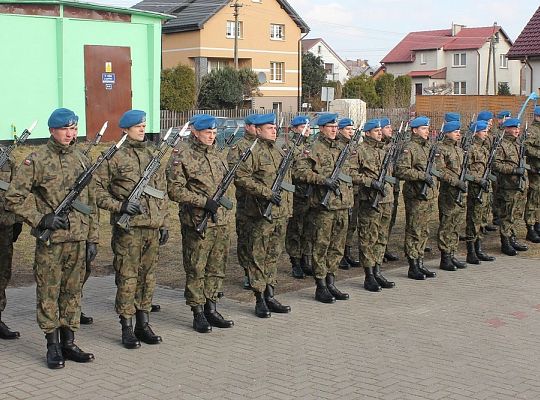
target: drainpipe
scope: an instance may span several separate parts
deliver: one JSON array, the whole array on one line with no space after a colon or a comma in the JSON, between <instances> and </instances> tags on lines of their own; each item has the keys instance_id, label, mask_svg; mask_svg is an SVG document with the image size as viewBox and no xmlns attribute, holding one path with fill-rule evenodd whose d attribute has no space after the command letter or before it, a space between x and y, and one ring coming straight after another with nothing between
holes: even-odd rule
<instances>
[{"instance_id":1,"label":"drainpipe","mask_svg":"<svg viewBox=\"0 0 540 400\"><path fill-rule=\"evenodd\" d=\"M302 72L301 74L302 68L302 54L303 56L301 42L308 34L309 32L308 30L298 41L298 94L297 111L299 114L301 110L302 94Z\"/></svg>"},{"instance_id":2,"label":"drainpipe","mask_svg":"<svg viewBox=\"0 0 540 400\"><path fill-rule=\"evenodd\" d=\"M525 63L530 69L530 81L531 93L536 90L533 87L533 69L529 61L528 56L525 56Z\"/></svg>"},{"instance_id":3,"label":"drainpipe","mask_svg":"<svg viewBox=\"0 0 540 400\"><path fill-rule=\"evenodd\" d=\"M480 63L481 59L480 56L480 52L477 50L476 49L477 55L477 90L477 94L480 95Z\"/></svg>"}]
</instances>

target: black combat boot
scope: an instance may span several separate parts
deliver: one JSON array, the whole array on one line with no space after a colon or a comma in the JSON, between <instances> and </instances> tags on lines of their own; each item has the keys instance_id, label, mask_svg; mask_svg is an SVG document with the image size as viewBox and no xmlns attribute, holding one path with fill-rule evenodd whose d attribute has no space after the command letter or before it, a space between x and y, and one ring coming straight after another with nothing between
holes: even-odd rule
<instances>
[{"instance_id":1,"label":"black combat boot","mask_svg":"<svg viewBox=\"0 0 540 400\"><path fill-rule=\"evenodd\" d=\"M190 307L192 311L194 316L193 325L193 329L200 333L208 333L212 331L212 327L206 318L203 308L203 305L198 305Z\"/></svg>"},{"instance_id":2,"label":"black combat boot","mask_svg":"<svg viewBox=\"0 0 540 400\"><path fill-rule=\"evenodd\" d=\"M20 337L20 333L16 331L11 331L7 325L1 320L1 312L0 315L0 339L10 340L19 338Z\"/></svg>"},{"instance_id":3,"label":"black combat boot","mask_svg":"<svg viewBox=\"0 0 540 400\"><path fill-rule=\"evenodd\" d=\"M534 228L534 226L532 225L527 225L527 231L526 240L527 240L534 243L540 243L540 237Z\"/></svg>"},{"instance_id":4,"label":"black combat boot","mask_svg":"<svg viewBox=\"0 0 540 400\"><path fill-rule=\"evenodd\" d=\"M120 321L122 328L122 343L126 349L132 349L139 348L141 345L140 341L138 340L133 331L132 321L132 317L126 318L122 316L119 316Z\"/></svg>"},{"instance_id":5,"label":"black combat boot","mask_svg":"<svg viewBox=\"0 0 540 400\"><path fill-rule=\"evenodd\" d=\"M466 243L467 249L467 253L466 262L470 264L476 264L476 265L480 264L480 260L477 255L476 252L475 245L473 241L467 241Z\"/></svg>"},{"instance_id":6,"label":"black combat boot","mask_svg":"<svg viewBox=\"0 0 540 400\"><path fill-rule=\"evenodd\" d=\"M451 254L451 261L455 267L456 266L459 269L463 269L467 267L467 265L465 262L458 260L455 256L453 251Z\"/></svg>"},{"instance_id":7,"label":"black combat boot","mask_svg":"<svg viewBox=\"0 0 540 400\"><path fill-rule=\"evenodd\" d=\"M409 267L408 272L408 276L410 279L419 280L424 280L426 279L426 275L420 271L418 261L419 260L407 257L408 259Z\"/></svg>"},{"instance_id":8,"label":"black combat boot","mask_svg":"<svg viewBox=\"0 0 540 400\"><path fill-rule=\"evenodd\" d=\"M331 293L326 285L326 281L327 280L323 279L316 278L316 286L315 299L320 302L329 304L331 303L335 303L336 299Z\"/></svg>"},{"instance_id":9,"label":"black combat boot","mask_svg":"<svg viewBox=\"0 0 540 400\"><path fill-rule=\"evenodd\" d=\"M271 313L267 305L264 297L262 293L258 292L255 292L256 301L255 310L255 315L260 318L267 318L271 317Z\"/></svg>"},{"instance_id":10,"label":"black combat boot","mask_svg":"<svg viewBox=\"0 0 540 400\"><path fill-rule=\"evenodd\" d=\"M496 226L491 224L487 224L485 227L485 230L488 232L493 232L497 231L497 227Z\"/></svg>"},{"instance_id":11,"label":"black combat boot","mask_svg":"<svg viewBox=\"0 0 540 400\"><path fill-rule=\"evenodd\" d=\"M247 290L251 290L252 289L249 278L247 270L244 270L243 285L243 289Z\"/></svg>"},{"instance_id":12,"label":"black combat boot","mask_svg":"<svg viewBox=\"0 0 540 400\"><path fill-rule=\"evenodd\" d=\"M274 287L270 285L266 285L266 288L264 294L264 299L267 306L270 311L276 313L288 313L292 310L290 306L281 304L274 296Z\"/></svg>"},{"instance_id":13,"label":"black combat boot","mask_svg":"<svg viewBox=\"0 0 540 400\"><path fill-rule=\"evenodd\" d=\"M204 313L207 320L210 325L214 327L223 328L230 328L234 326L234 322L231 320L225 320L221 314L217 311L216 306L216 302L211 301L210 299L206 299L206 303L204 306Z\"/></svg>"},{"instance_id":14,"label":"black combat boot","mask_svg":"<svg viewBox=\"0 0 540 400\"><path fill-rule=\"evenodd\" d=\"M310 255L303 255L302 257L301 266L303 271L306 276L313 276L312 261L312 256Z\"/></svg>"},{"instance_id":15,"label":"black combat boot","mask_svg":"<svg viewBox=\"0 0 540 400\"><path fill-rule=\"evenodd\" d=\"M443 252L441 252L440 270L441 269L447 271L456 271L457 267L452 263L451 257L451 253Z\"/></svg>"},{"instance_id":16,"label":"black combat boot","mask_svg":"<svg viewBox=\"0 0 540 400\"><path fill-rule=\"evenodd\" d=\"M80 319L80 324L83 325L89 325L93 323L93 318L90 316L88 316L81 312Z\"/></svg>"},{"instance_id":17,"label":"black combat boot","mask_svg":"<svg viewBox=\"0 0 540 400\"><path fill-rule=\"evenodd\" d=\"M534 229L537 233L538 234L540 235L540 223L538 222L537 221L534 225Z\"/></svg>"},{"instance_id":18,"label":"black combat boot","mask_svg":"<svg viewBox=\"0 0 540 400\"><path fill-rule=\"evenodd\" d=\"M141 310L136 310L136 323L134 331L135 336L141 341L147 344L158 344L162 342L161 336L155 334L151 328L149 324L149 316L148 312Z\"/></svg>"},{"instance_id":19,"label":"black combat boot","mask_svg":"<svg viewBox=\"0 0 540 400\"><path fill-rule=\"evenodd\" d=\"M381 286L379 284L375 278L373 274L373 270L372 267L364 267L365 277L363 288L371 292L378 292L382 290Z\"/></svg>"},{"instance_id":20,"label":"black combat boot","mask_svg":"<svg viewBox=\"0 0 540 400\"><path fill-rule=\"evenodd\" d=\"M153 304L152 303L150 312L160 312L161 310L161 306L158 304Z\"/></svg>"},{"instance_id":21,"label":"black combat boot","mask_svg":"<svg viewBox=\"0 0 540 400\"><path fill-rule=\"evenodd\" d=\"M64 359L82 363L90 362L94 360L94 354L82 351L74 342L74 332L68 327L60 327L61 346L62 354Z\"/></svg>"},{"instance_id":22,"label":"black combat boot","mask_svg":"<svg viewBox=\"0 0 540 400\"><path fill-rule=\"evenodd\" d=\"M336 300L348 300L349 298L349 294L347 293L341 292L335 285L335 275L332 273L328 273L326 276L326 285L328 289L328 290L331 294Z\"/></svg>"},{"instance_id":23,"label":"black combat boot","mask_svg":"<svg viewBox=\"0 0 540 400\"><path fill-rule=\"evenodd\" d=\"M487 254L483 252L482 248L482 244L480 239L476 239L475 243L474 241L475 252L480 261L494 261L496 258Z\"/></svg>"},{"instance_id":24,"label":"black combat boot","mask_svg":"<svg viewBox=\"0 0 540 400\"><path fill-rule=\"evenodd\" d=\"M383 261L388 262L400 261L399 260L399 256L396 254L389 251L387 247L385 250Z\"/></svg>"},{"instance_id":25,"label":"black combat boot","mask_svg":"<svg viewBox=\"0 0 540 400\"><path fill-rule=\"evenodd\" d=\"M509 237L503 236L501 234L501 252L506 255L509 256L516 256L517 252L515 248L511 245Z\"/></svg>"},{"instance_id":26,"label":"black combat boot","mask_svg":"<svg viewBox=\"0 0 540 400\"><path fill-rule=\"evenodd\" d=\"M344 270L349 270L351 266L350 265L345 256L343 256L339 263L338 268Z\"/></svg>"},{"instance_id":27,"label":"black combat boot","mask_svg":"<svg viewBox=\"0 0 540 400\"><path fill-rule=\"evenodd\" d=\"M382 288L387 289L395 287L395 283L391 281L389 281L383 276L381 272L380 265L375 263L375 267L373 269L373 274L377 282Z\"/></svg>"},{"instance_id":28,"label":"black combat boot","mask_svg":"<svg viewBox=\"0 0 540 400\"><path fill-rule=\"evenodd\" d=\"M436 272L430 271L424 264L424 259L422 258L420 258L416 260L416 262L421 273L425 275L427 279L428 278L435 278L436 276Z\"/></svg>"},{"instance_id":29,"label":"black combat boot","mask_svg":"<svg viewBox=\"0 0 540 400\"><path fill-rule=\"evenodd\" d=\"M519 252L520 251L526 251L528 250L528 246L525 244L518 242L514 234L510 238L510 243L512 247Z\"/></svg>"},{"instance_id":30,"label":"black combat boot","mask_svg":"<svg viewBox=\"0 0 540 400\"><path fill-rule=\"evenodd\" d=\"M303 279L305 275L302 269L301 264L301 259L297 257L292 257L291 255L290 259L292 267L292 277L298 279Z\"/></svg>"},{"instance_id":31,"label":"black combat boot","mask_svg":"<svg viewBox=\"0 0 540 400\"><path fill-rule=\"evenodd\" d=\"M48 368L53 369L59 369L64 367L65 363L64 358L62 354L62 350L60 345L59 330L55 329L53 332L45 334L47 342L47 364Z\"/></svg>"},{"instance_id":32,"label":"black combat boot","mask_svg":"<svg viewBox=\"0 0 540 400\"><path fill-rule=\"evenodd\" d=\"M345 246L344 258L345 258L350 267L356 268L360 266L360 264L359 260L354 257L352 250L352 246Z\"/></svg>"}]
</instances>

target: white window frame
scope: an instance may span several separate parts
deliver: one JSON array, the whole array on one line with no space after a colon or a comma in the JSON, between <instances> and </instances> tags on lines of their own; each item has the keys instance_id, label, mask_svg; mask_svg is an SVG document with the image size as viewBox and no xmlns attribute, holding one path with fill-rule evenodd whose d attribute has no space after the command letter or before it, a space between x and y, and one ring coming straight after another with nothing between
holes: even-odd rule
<instances>
[{"instance_id":1,"label":"white window frame","mask_svg":"<svg viewBox=\"0 0 540 400\"><path fill-rule=\"evenodd\" d=\"M499 55L499 59L500 65L498 66L502 69L508 69L508 59L506 55L507 54L501 54Z\"/></svg>"},{"instance_id":2,"label":"white window frame","mask_svg":"<svg viewBox=\"0 0 540 400\"><path fill-rule=\"evenodd\" d=\"M467 86L466 81L454 81L453 84L453 94L456 95L466 95L467 93ZM457 91L456 89L457 87Z\"/></svg>"},{"instance_id":3,"label":"white window frame","mask_svg":"<svg viewBox=\"0 0 540 400\"><path fill-rule=\"evenodd\" d=\"M426 58L426 54L424 53L420 53L420 64L422 64L422 65L427 63Z\"/></svg>"},{"instance_id":4,"label":"white window frame","mask_svg":"<svg viewBox=\"0 0 540 400\"><path fill-rule=\"evenodd\" d=\"M465 67L467 66L466 53L453 53L452 58L452 67ZM456 65L456 55L458 58L458 62Z\"/></svg>"},{"instance_id":5,"label":"white window frame","mask_svg":"<svg viewBox=\"0 0 540 400\"><path fill-rule=\"evenodd\" d=\"M285 40L285 25L283 24L275 24L273 22L270 26L270 39L273 40L281 41Z\"/></svg>"},{"instance_id":6,"label":"white window frame","mask_svg":"<svg viewBox=\"0 0 540 400\"><path fill-rule=\"evenodd\" d=\"M226 25L226 38L234 39L234 31L235 21L227 20ZM243 38L243 21L238 21L238 30L237 34L239 39Z\"/></svg>"},{"instance_id":7,"label":"white window frame","mask_svg":"<svg viewBox=\"0 0 540 400\"><path fill-rule=\"evenodd\" d=\"M275 83L283 83L284 81L284 77L285 67L284 62L275 61L271 61L270 64L270 82Z\"/></svg>"}]
</instances>

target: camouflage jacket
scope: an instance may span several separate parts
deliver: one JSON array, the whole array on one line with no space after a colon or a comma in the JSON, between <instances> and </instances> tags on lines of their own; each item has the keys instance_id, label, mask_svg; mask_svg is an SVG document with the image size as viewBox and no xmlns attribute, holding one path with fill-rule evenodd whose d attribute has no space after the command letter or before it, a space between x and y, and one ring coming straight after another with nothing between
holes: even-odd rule
<instances>
[{"instance_id":1,"label":"camouflage jacket","mask_svg":"<svg viewBox=\"0 0 540 400\"><path fill-rule=\"evenodd\" d=\"M276 177L279 166L283 157L282 153L278 149L273 141L259 139L253 150L252 155L238 167L235 179L235 184L237 193L245 202L243 211L246 216L261 217L272 195L271 187ZM281 191L282 201L279 207L274 205L272 209L272 216L276 218L283 217L289 217L292 213L292 194L284 190ZM245 144L234 149L230 153L237 153L229 160L238 160ZM290 168L285 177L286 182L291 183Z\"/></svg>"},{"instance_id":2,"label":"camouflage jacket","mask_svg":"<svg viewBox=\"0 0 540 400\"><path fill-rule=\"evenodd\" d=\"M473 139L469 149L469 160L468 171L469 175L473 176L474 178L473 184L478 184L482 178L486 167L490 152L490 150L485 144L486 140L483 140L476 136Z\"/></svg>"},{"instance_id":3,"label":"camouflage jacket","mask_svg":"<svg viewBox=\"0 0 540 400\"><path fill-rule=\"evenodd\" d=\"M217 149L215 144L211 146L204 145L193 136L189 141L189 146L182 151L174 154L169 168L167 172L167 179L169 199L179 203L181 223L190 226L195 226L201 222L205 215L204 206L208 198L213 196L219 184L227 171L227 165L225 159L225 154ZM213 223L212 219L208 219L208 227L219 225L229 225L232 221L233 212L228 210L224 207L219 207L217 213L217 223ZM229 185L227 196L232 202L233 185Z\"/></svg>"},{"instance_id":4,"label":"camouflage jacket","mask_svg":"<svg viewBox=\"0 0 540 400\"><path fill-rule=\"evenodd\" d=\"M291 167L292 182L295 186L295 191L292 196L298 201L302 202L307 201L308 197L308 191L309 185L304 182L299 181L297 174L297 167L298 161L311 151L312 146L314 141L312 139L313 135L310 135L310 137L305 138L301 145L296 149L296 153L295 158ZM295 135L293 139L294 140L296 139L297 135Z\"/></svg>"},{"instance_id":5,"label":"camouflage jacket","mask_svg":"<svg viewBox=\"0 0 540 400\"><path fill-rule=\"evenodd\" d=\"M80 174L90 166L90 161L78 150L73 146L64 146L58 143L51 137L45 146L28 156L16 171L9 188L5 196L7 208L20 216L33 228L37 227L43 216L52 212L63 200ZM97 243L99 238L98 229L99 222L95 200L95 183L93 179L77 199L92 208L90 214L86 215L76 210L72 210L69 214L69 230L55 230L50 237L51 243L58 243L78 241L88 241Z\"/></svg>"},{"instance_id":6,"label":"camouflage jacket","mask_svg":"<svg viewBox=\"0 0 540 400\"><path fill-rule=\"evenodd\" d=\"M151 159L156 147L149 141L139 142L128 138L112 159L104 162L98 170L96 186L96 195L97 205L101 208L111 212L111 223L113 226L121 215L120 211L122 204L127 198L138 182ZM165 168L162 166L159 170L151 179L149 185L158 192L162 192L162 196L157 197L144 193L139 200L145 213L131 217L130 226L145 228L159 228L168 226L168 202L166 190Z\"/></svg>"},{"instance_id":7,"label":"camouflage jacket","mask_svg":"<svg viewBox=\"0 0 540 400\"><path fill-rule=\"evenodd\" d=\"M505 134L501 144L498 148L493 168L498 174L498 187L507 190L518 190L520 177L512 173L514 168L519 167L519 144L516 138L509 134Z\"/></svg>"},{"instance_id":8,"label":"camouflage jacket","mask_svg":"<svg viewBox=\"0 0 540 400\"><path fill-rule=\"evenodd\" d=\"M540 121L535 121L529 127L527 131L528 135L525 143L526 149L527 158L527 162L533 169L534 173L538 174L540 171Z\"/></svg>"},{"instance_id":9,"label":"camouflage jacket","mask_svg":"<svg viewBox=\"0 0 540 400\"><path fill-rule=\"evenodd\" d=\"M236 144L229 148L227 155L227 161L230 168L237 163L242 152L251 146L253 142L256 138L256 136L251 134L246 131L244 137L237 142ZM236 188L236 185L233 190L235 191L236 205L236 210L243 213L246 205L246 192L241 189ZM259 146L258 142L255 146Z\"/></svg>"},{"instance_id":10,"label":"camouflage jacket","mask_svg":"<svg viewBox=\"0 0 540 400\"><path fill-rule=\"evenodd\" d=\"M459 190L456 186L458 185L464 158L464 152L459 145L459 142L446 137L445 137L439 146L439 157L437 157L437 163L436 167L440 174L439 181L441 182L440 191L445 194L449 194L453 196L457 195Z\"/></svg>"},{"instance_id":11,"label":"camouflage jacket","mask_svg":"<svg viewBox=\"0 0 540 400\"><path fill-rule=\"evenodd\" d=\"M425 171L430 151L430 143L429 139L424 139L416 134L412 134L411 139L404 145L403 150L396 164L394 175L399 179L405 181L403 188L403 194L406 198L415 199L419 199L424 183ZM427 196L428 200L435 198L437 194L435 186L432 188L428 187Z\"/></svg>"},{"instance_id":12,"label":"camouflage jacket","mask_svg":"<svg viewBox=\"0 0 540 400\"><path fill-rule=\"evenodd\" d=\"M370 137L366 136L363 141L358 147L358 151L352 156L351 163L356 166L351 172L354 184L359 187L358 195L361 201L374 201L377 192L371 188L371 183L378 179L387 148L385 142L376 140ZM394 199L393 194L393 189L391 184L386 182L384 187L385 191L385 196L380 198L380 203L393 203ZM390 167L387 173L388 178L392 175L392 171Z\"/></svg>"},{"instance_id":13,"label":"camouflage jacket","mask_svg":"<svg viewBox=\"0 0 540 400\"><path fill-rule=\"evenodd\" d=\"M310 184L313 190L309 200L310 207L315 208L322 208L324 207L320 204L328 189L322 186L326 178L329 178L333 171L334 167L343 147L344 143L338 139L334 140L328 139L321 133L313 144L309 153L305 154L302 158L298 160L296 169L297 180ZM351 208L353 205L353 185L340 180L340 191L339 195L331 192L327 210L339 210ZM350 156L341 170L343 174L350 175Z\"/></svg>"},{"instance_id":14,"label":"camouflage jacket","mask_svg":"<svg viewBox=\"0 0 540 400\"><path fill-rule=\"evenodd\" d=\"M10 157L5 164L0 168L0 180L2 185L0 188L0 225L12 225L16 222L16 218L14 213L10 212L5 209L5 195L7 188L3 188L9 185L15 173L15 164ZM0 152L4 149L0 146Z\"/></svg>"}]
</instances>

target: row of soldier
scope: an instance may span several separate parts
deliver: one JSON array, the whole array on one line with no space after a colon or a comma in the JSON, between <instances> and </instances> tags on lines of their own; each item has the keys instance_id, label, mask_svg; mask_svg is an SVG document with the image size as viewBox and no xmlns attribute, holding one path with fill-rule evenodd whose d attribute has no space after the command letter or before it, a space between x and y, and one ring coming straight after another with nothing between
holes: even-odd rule
<instances>
[{"instance_id":1,"label":"row of soldier","mask_svg":"<svg viewBox=\"0 0 540 400\"><path fill-rule=\"evenodd\" d=\"M291 259L293 277L315 276L315 299L326 304L350 298L335 286L337 266L361 265L365 272L364 287L372 292L395 286L381 274L382 260L394 258L385 248L395 219L401 179L406 212L405 253L409 262L408 277L420 280L436 276L424 266L423 255L429 233L428 222L438 197L439 220L438 245L441 252L441 269L452 271L467 265L455 257L462 221L466 217L467 262L475 264L495 259L482 251L482 234L490 211L491 197L500 222L502 252L510 256L527 248L516 240L516 224L522 215L527 197L527 240L539 242L538 168L540 164L540 107L535 107L535 120L523 145L520 139L519 119L501 116L500 132L491 126L492 114L483 111L470 127L462 149L459 115L448 112L440 143L432 141L427 117L418 117L410 122L411 140L403 140L404 128L395 135L388 118L368 120L362 129L354 129L354 121L331 114L321 114L316 122L320 130L317 139L308 141L311 131L307 117L297 116L290 122L294 136L284 149L276 146L277 133L274 114L247 116L244 137L225 154L215 147L216 121L211 115L197 115L190 121L191 135L188 142L175 146L167 168L158 168L167 147L176 145L176 141L163 140L158 149L145 139L145 113L134 109L125 113L119 123L126 137L93 164L76 145L78 117L68 109L55 109L48 121L51 137L47 146L28 156L16 170L11 160L2 166L2 202L1 244L9 253L1 262L0 312L5 308L5 289L10 276L13 244L21 230L21 220L29 224L37 237L34 272L37 288L37 320L47 339L47 363L50 368L63 368L65 358L85 363L95 358L73 342L81 321L80 300L87 265L96 257L99 239L97 207L107 210L111 213L112 243L117 290L115 306L120 319L123 345L128 349L162 342L149 326L159 247L168 241L169 201L178 202L182 236L183 264L186 274L185 298L193 313L193 328L199 332L210 332L213 327L230 328L234 322L223 318L215 307L222 289L235 215L238 259L246 274L245 285L254 290L256 315L262 318L292 310L275 299L278 260L284 246ZM58 211L76 182L81 185L66 211ZM0 338L16 338L20 335L0 322ZM491 196L490 172L497 175L495 196ZM94 167L94 179L79 179ZM355 260L352 249L358 247L360 260ZM522 148L527 148L527 169Z\"/></svg>"}]
</instances>

